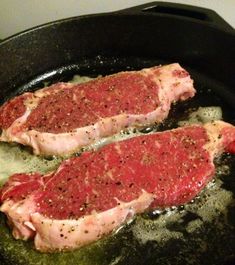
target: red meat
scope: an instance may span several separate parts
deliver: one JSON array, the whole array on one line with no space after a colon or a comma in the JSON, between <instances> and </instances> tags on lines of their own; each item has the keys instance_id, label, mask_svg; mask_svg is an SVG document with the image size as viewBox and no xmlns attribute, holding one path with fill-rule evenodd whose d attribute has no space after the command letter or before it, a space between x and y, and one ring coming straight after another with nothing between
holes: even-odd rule
<instances>
[{"instance_id":1,"label":"red meat","mask_svg":"<svg viewBox=\"0 0 235 265\"><path fill-rule=\"evenodd\" d=\"M180 100L185 100L195 95L193 86L193 82L188 73L177 64L172 64L160 67L154 67L137 71L123 72L90 81L86 83L80 84L59 83L32 93L26 93L7 102L0 109L0 128L2 132L0 135L0 140L9 142L14 141L22 144L31 146L36 154L55 155L62 155L72 153L78 151L83 147L88 145L104 137L109 136L129 127L134 127L152 124L156 122L160 122L167 117L172 102Z\"/></svg>"},{"instance_id":2,"label":"red meat","mask_svg":"<svg viewBox=\"0 0 235 265\"><path fill-rule=\"evenodd\" d=\"M42 251L49 251L76 248L89 243L99 238L117 228L137 213L143 212L147 209L153 209L184 204L194 198L213 177L215 169L213 159L235 142L235 126L219 121L200 126L196 125L137 137L108 145L95 152L87 152L78 157L72 158L63 162L56 172L43 176L36 174L29 175L23 174L13 175L1 191L2 211L6 213L14 228L13 233L16 238L23 238L34 237L36 248Z\"/></svg>"}]
</instances>

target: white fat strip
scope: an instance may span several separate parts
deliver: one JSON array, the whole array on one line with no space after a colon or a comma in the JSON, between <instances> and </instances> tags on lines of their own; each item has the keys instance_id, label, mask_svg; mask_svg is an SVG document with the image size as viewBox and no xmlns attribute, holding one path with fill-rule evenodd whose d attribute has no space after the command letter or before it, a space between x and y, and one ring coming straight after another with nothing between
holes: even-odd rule
<instances>
[{"instance_id":1,"label":"white fat strip","mask_svg":"<svg viewBox=\"0 0 235 265\"><path fill-rule=\"evenodd\" d=\"M127 203L121 202L118 206L100 213L95 213L81 217L77 220L56 220L47 218L38 213L31 214L31 219L32 225L36 228L35 245L38 250L42 251L47 251L76 248L90 243L118 228L127 221L131 220L135 214L142 212L147 209L153 200L153 195L143 191L139 198Z\"/></svg>"}]
</instances>

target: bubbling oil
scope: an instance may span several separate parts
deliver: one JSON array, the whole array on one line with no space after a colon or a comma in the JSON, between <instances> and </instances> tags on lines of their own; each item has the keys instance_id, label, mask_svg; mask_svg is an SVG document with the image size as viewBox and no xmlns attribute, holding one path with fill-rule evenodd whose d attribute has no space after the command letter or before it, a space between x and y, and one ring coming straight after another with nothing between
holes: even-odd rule
<instances>
[{"instance_id":1,"label":"bubbling oil","mask_svg":"<svg viewBox=\"0 0 235 265\"><path fill-rule=\"evenodd\" d=\"M219 179L219 175L217 174L216 178L206 186L206 188L191 202L183 206L170 208L166 209L155 216L152 214L147 218L139 217L132 229L134 236L143 244L149 241L156 241L162 245L171 239L179 239L183 240L185 233L191 233L201 229L205 222L209 223L213 223L217 216L220 215L226 216L228 207L229 206L235 203L232 192L224 189L222 187L223 182ZM184 222L188 215L188 222Z\"/></svg>"},{"instance_id":2,"label":"bubbling oil","mask_svg":"<svg viewBox=\"0 0 235 265\"><path fill-rule=\"evenodd\" d=\"M217 120L222 120L222 111L221 107L217 106L211 106L209 107L200 107L196 110L190 113L187 120L183 120L178 122L178 125L181 126L189 125L194 124L201 124Z\"/></svg>"}]
</instances>

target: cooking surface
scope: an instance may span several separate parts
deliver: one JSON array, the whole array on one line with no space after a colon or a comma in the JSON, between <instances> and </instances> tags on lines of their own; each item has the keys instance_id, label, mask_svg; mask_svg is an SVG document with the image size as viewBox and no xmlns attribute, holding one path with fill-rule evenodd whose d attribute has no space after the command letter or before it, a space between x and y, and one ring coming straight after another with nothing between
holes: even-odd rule
<instances>
[{"instance_id":1,"label":"cooking surface","mask_svg":"<svg viewBox=\"0 0 235 265\"><path fill-rule=\"evenodd\" d=\"M9 259L12 263L35 265L39 264L43 261L45 265L54 263L65 264L69 263L86 265L127 264L133 265L152 264L184 264L189 262L193 264L222 264L226 258L228 262L232 260L235 246L235 219L233 218L235 210L235 202L233 196L235 190L234 177L228 172L234 172L234 156L225 155L217 162L217 178L192 202L184 206L170 208L162 212L156 211L140 215L131 223L122 228L119 232L86 247L69 253L40 254L33 249L32 242L25 242L13 240L7 227L3 226L3 240L0 246L1 253L7 253ZM178 120L184 120L188 115L189 110L193 110L200 106L222 106L224 120L234 124L235 120L232 109L226 97L216 83L211 84L209 79L187 67L194 80L197 94L192 100L178 104L173 108L167 121L157 129L161 130L176 127ZM132 68L138 69L159 64L157 60L137 58L131 60L125 59L115 59L116 68L109 59L98 57L102 64L91 65L86 69L93 69L85 73L91 75L106 74ZM68 72L61 79L68 80L72 78ZM113 69L107 70L111 64ZM1 218L2 223L6 222Z\"/></svg>"}]
</instances>

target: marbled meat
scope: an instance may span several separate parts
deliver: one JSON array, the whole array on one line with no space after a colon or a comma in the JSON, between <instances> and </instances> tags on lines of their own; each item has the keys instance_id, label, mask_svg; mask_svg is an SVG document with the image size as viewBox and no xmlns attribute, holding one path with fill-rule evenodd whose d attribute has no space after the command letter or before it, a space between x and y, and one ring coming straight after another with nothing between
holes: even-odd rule
<instances>
[{"instance_id":1,"label":"marbled meat","mask_svg":"<svg viewBox=\"0 0 235 265\"><path fill-rule=\"evenodd\" d=\"M123 130L129 127L134 127L143 126L160 122L166 118L170 109L171 103L181 100L185 100L194 96L195 90L193 86L193 82L188 73L178 63L145 69L139 71L121 72L116 74L96 79L82 84L60 83L55 84L32 93L25 93L5 103L0 109L0 141L15 142L30 146L33 148L35 154L53 155L61 155L70 154L79 151L82 147L87 146L105 137L110 136Z\"/></svg>"},{"instance_id":2,"label":"marbled meat","mask_svg":"<svg viewBox=\"0 0 235 265\"><path fill-rule=\"evenodd\" d=\"M13 229L13 237L23 239L34 238L35 248L43 252L74 249L95 241L123 225L128 220L132 219L135 214L143 212L149 209L153 209L181 205L190 201L197 195L214 176L215 170L213 159L224 151L234 151L235 135L235 127L222 121L218 121L203 125L194 125L157 133L140 136L107 145L95 152L85 152L79 157L70 158L62 163L58 170L50 174L43 176L37 173L27 174L16 174L12 176L2 189L0 198L2 203L0 210L6 214Z\"/></svg>"}]
</instances>

